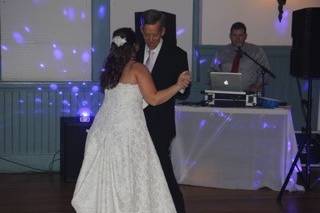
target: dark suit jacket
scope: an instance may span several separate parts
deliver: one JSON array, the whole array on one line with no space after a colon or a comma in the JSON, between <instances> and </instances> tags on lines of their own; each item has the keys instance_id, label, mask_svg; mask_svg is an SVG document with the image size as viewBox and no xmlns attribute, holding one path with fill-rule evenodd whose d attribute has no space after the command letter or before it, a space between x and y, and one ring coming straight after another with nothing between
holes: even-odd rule
<instances>
[{"instance_id":1,"label":"dark suit jacket","mask_svg":"<svg viewBox=\"0 0 320 213\"><path fill-rule=\"evenodd\" d=\"M186 52L177 46L169 45L168 46L164 41L160 50L154 66L152 72L152 76L157 90L161 90L167 88L172 85L176 83L177 80L180 73L185 70L188 70L188 65L187 56ZM175 113L174 108L175 102L175 98L184 99L189 95L189 88L187 88L184 94L177 95L161 105L155 106L150 105L144 109L146 120L150 134L154 142L162 139L167 140L172 139L175 135ZM137 60L143 64L144 52L144 47L139 50L137 54Z\"/></svg>"}]
</instances>

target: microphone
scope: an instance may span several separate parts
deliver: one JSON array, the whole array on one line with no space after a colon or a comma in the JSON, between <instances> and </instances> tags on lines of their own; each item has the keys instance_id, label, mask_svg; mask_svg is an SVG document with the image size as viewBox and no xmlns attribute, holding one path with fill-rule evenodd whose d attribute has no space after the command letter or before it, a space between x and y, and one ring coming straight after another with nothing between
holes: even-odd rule
<instances>
[{"instance_id":1,"label":"microphone","mask_svg":"<svg viewBox=\"0 0 320 213\"><path fill-rule=\"evenodd\" d=\"M236 51L238 55L239 54L241 58L243 55L243 51L241 47L242 46L238 46Z\"/></svg>"}]
</instances>

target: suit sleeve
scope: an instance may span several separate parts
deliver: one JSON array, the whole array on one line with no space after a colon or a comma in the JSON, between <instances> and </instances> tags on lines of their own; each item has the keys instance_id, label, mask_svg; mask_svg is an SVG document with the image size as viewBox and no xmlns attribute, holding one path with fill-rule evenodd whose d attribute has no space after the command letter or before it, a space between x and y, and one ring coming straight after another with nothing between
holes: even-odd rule
<instances>
[{"instance_id":1,"label":"suit sleeve","mask_svg":"<svg viewBox=\"0 0 320 213\"><path fill-rule=\"evenodd\" d=\"M180 50L177 55L178 56L176 60L179 63L176 63L177 67L177 78L183 71L188 70L189 70L188 64L187 53L181 49L178 50ZM187 99L190 94L190 89L191 85L188 86L183 93L178 92L176 96L176 98L180 100L184 100Z\"/></svg>"}]
</instances>

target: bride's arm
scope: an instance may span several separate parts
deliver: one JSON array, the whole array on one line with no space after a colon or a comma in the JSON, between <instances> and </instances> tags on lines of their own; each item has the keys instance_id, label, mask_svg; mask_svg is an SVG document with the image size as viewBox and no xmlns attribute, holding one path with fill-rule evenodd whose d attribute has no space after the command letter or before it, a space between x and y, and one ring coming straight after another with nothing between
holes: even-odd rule
<instances>
[{"instance_id":1,"label":"bride's arm","mask_svg":"<svg viewBox=\"0 0 320 213\"><path fill-rule=\"evenodd\" d=\"M176 84L173 85L163 90L157 91L154 84L152 77L150 73L144 65L140 64L135 64L134 75L140 90L146 102L151 105L154 106L161 104L167 101L172 97L180 90L185 88L189 85L190 81L190 76L188 72L188 71L183 72L179 77L176 83Z\"/></svg>"}]
</instances>

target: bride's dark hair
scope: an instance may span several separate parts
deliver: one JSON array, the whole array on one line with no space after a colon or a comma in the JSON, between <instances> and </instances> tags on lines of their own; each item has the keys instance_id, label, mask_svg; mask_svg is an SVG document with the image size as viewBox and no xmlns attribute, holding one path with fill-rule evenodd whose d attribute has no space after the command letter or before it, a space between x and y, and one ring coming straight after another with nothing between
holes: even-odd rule
<instances>
[{"instance_id":1,"label":"bride's dark hair","mask_svg":"<svg viewBox=\"0 0 320 213\"><path fill-rule=\"evenodd\" d=\"M136 45L136 36L134 32L131 28L121 28L114 31L113 33L111 47L104 66L104 70L101 74L100 79L100 84L102 89L112 89L118 84L124 68L127 63L135 56L136 50L135 43Z\"/></svg>"}]
</instances>

